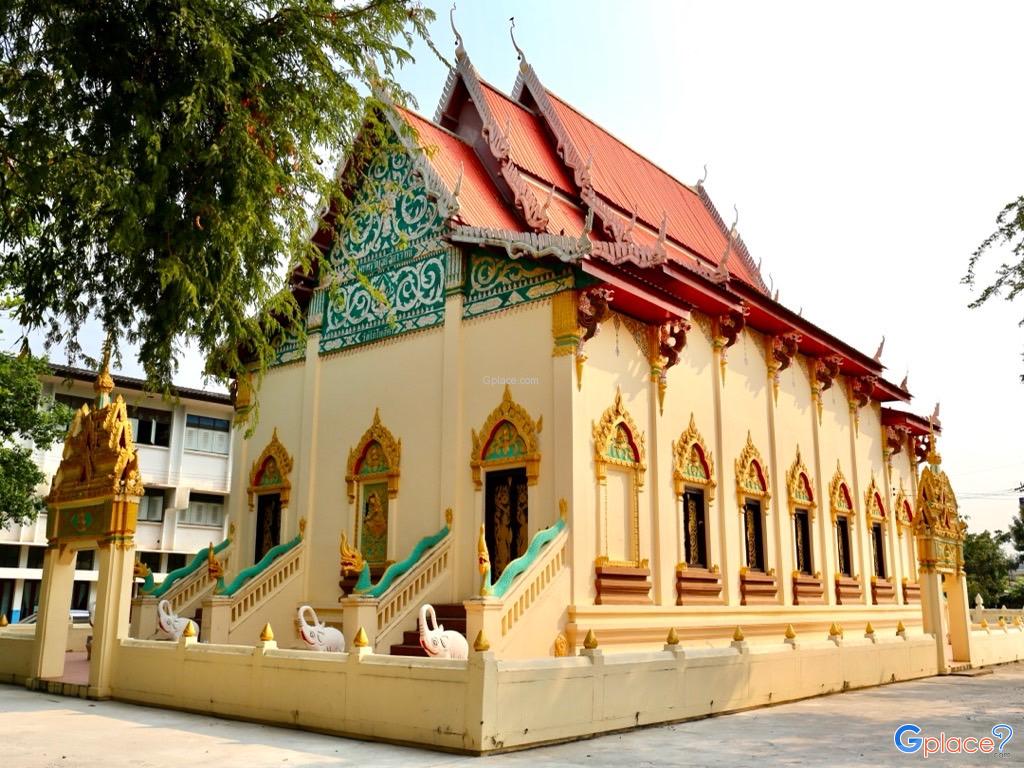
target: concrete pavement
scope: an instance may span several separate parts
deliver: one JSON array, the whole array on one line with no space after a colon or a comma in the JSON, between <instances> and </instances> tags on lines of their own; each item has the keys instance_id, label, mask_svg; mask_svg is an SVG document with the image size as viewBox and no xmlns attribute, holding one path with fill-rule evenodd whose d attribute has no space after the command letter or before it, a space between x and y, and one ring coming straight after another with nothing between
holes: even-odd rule
<instances>
[{"instance_id":1,"label":"concrete pavement","mask_svg":"<svg viewBox=\"0 0 1024 768\"><path fill-rule=\"evenodd\" d=\"M994 724L1009 723L1016 733L1004 746L1004 754L931 755L924 765L1024 765L1024 662L996 668L993 675L978 677L939 677L831 696L674 725L649 728L511 754L474 758L451 755L112 702L93 702L30 692L17 687L0 685L0 713L4 736L0 762L13 768L87 768L213 766L217 768L261 768L265 766L411 766L415 768L476 765L499 766L707 766L865 766L914 765L924 760L922 753L900 754L893 745L893 732L903 722L919 725L922 736L990 737Z\"/></svg>"}]
</instances>

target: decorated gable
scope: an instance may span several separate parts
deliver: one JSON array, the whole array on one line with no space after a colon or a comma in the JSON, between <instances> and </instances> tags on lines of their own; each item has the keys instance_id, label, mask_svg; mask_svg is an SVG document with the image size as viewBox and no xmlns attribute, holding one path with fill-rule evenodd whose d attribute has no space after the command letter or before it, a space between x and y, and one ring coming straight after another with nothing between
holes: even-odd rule
<instances>
[{"instance_id":1,"label":"decorated gable","mask_svg":"<svg viewBox=\"0 0 1024 768\"><path fill-rule=\"evenodd\" d=\"M349 216L339 224L338 234L330 258L341 282L323 301L320 352L325 353L440 324L443 320L445 277L445 250L440 238L444 225L444 218L428 189L412 155L393 138L391 146L380 152L361 177Z\"/></svg>"}]
</instances>

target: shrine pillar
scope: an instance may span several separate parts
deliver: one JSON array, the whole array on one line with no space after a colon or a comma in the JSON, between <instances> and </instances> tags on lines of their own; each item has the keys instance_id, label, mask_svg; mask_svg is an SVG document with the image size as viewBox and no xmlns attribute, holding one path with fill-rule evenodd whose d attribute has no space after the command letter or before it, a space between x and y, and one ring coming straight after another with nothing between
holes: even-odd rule
<instances>
[{"instance_id":1,"label":"shrine pillar","mask_svg":"<svg viewBox=\"0 0 1024 768\"><path fill-rule=\"evenodd\" d=\"M95 698L109 698L115 651L118 642L128 636L129 624L129 614L134 566L134 542L117 541L100 544L93 636L89 675L89 694ZM138 496L132 500L122 499L114 503L134 506L133 520L137 512Z\"/></svg>"},{"instance_id":2,"label":"shrine pillar","mask_svg":"<svg viewBox=\"0 0 1024 768\"><path fill-rule=\"evenodd\" d=\"M58 678L63 674L69 627L69 619L75 568L76 551L69 547L47 549L44 555L43 571L40 592L40 600L35 631L35 647L32 660L31 676L39 679Z\"/></svg>"}]
</instances>

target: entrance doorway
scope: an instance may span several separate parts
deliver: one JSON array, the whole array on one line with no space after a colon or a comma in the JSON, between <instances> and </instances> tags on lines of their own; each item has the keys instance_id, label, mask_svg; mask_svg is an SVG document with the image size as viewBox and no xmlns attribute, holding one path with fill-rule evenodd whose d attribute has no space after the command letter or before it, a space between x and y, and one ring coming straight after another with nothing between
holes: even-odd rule
<instances>
[{"instance_id":1,"label":"entrance doorway","mask_svg":"<svg viewBox=\"0 0 1024 768\"><path fill-rule=\"evenodd\" d=\"M528 486L526 468L519 468L487 472L485 476L485 534L491 565L491 579L496 580L511 561L525 553L529 542L528 511Z\"/></svg>"},{"instance_id":2,"label":"entrance doorway","mask_svg":"<svg viewBox=\"0 0 1024 768\"><path fill-rule=\"evenodd\" d=\"M281 501L280 494L262 494L258 496L254 556L254 563L258 563L272 548L280 543L281 513Z\"/></svg>"}]
</instances>

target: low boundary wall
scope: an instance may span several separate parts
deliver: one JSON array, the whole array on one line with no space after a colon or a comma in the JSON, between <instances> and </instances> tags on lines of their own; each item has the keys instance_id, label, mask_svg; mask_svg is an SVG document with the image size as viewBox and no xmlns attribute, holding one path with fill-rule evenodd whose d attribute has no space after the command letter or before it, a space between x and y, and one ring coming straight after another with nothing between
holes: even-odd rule
<instances>
[{"instance_id":1,"label":"low boundary wall","mask_svg":"<svg viewBox=\"0 0 1024 768\"><path fill-rule=\"evenodd\" d=\"M376 655L363 648L340 654L278 649L272 640L256 647L199 643L193 637L174 642L122 639L114 650L113 699L288 726L367 739L416 744L440 750L478 754L515 749L659 723L674 722L846 690L935 675L937 670L936 644L932 635L913 635L765 643L736 642L727 647L695 648L676 645L657 651L605 654L602 649L582 650L579 656L525 660L496 659L493 651L472 652L468 662ZM1003 663L1024 658L1024 631L1018 628L972 632L975 665ZM33 640L0 633L0 682L24 682L31 665Z\"/></svg>"}]
</instances>

